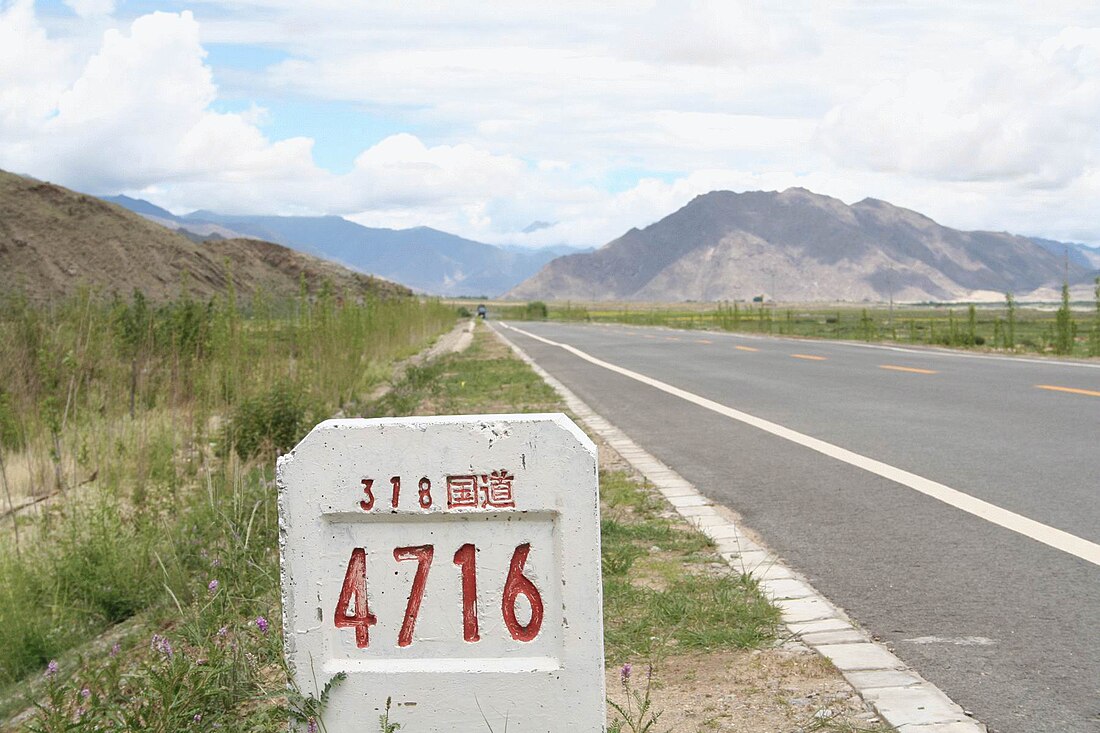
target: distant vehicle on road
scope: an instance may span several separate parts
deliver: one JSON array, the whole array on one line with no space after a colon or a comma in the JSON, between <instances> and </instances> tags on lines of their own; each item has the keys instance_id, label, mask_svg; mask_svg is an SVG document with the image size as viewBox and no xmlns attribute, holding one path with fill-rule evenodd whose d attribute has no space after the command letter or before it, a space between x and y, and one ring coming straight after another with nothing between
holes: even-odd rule
<instances>
[{"instance_id":1,"label":"distant vehicle on road","mask_svg":"<svg viewBox=\"0 0 1100 733\"><path fill-rule=\"evenodd\" d=\"M482 319L487 319L487 307L483 304L479 304L477 308L477 316Z\"/></svg>"}]
</instances>

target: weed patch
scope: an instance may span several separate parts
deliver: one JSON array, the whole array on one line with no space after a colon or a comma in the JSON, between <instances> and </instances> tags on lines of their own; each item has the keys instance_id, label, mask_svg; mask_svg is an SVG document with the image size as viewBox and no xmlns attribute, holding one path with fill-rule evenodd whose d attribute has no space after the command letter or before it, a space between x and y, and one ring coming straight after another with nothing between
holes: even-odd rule
<instances>
[{"instance_id":1,"label":"weed patch","mask_svg":"<svg viewBox=\"0 0 1100 733\"><path fill-rule=\"evenodd\" d=\"M41 671L56 661L61 669L47 678L52 690L71 677L99 673L94 657L82 664L79 651L99 633L129 618L172 636L175 653L167 666L143 667L146 655L123 652L122 677L150 678L142 699L168 714L169 700L158 696L155 679L190 680L213 673L209 659L229 659L209 645L218 629L242 627L248 617L278 617L274 486L261 467L272 463L275 453L296 443L311 425L375 386L382 366L411 353L453 323L453 313L433 300L339 300L328 290L292 303L272 304L259 297L242 306L232 297L201 302L184 297L153 307L138 293L128 300L98 298L87 292L67 301L35 308L19 300L0 301L0 368L6 373L0 412L0 455L5 505L29 502L32 511L10 512L0 529L0 711L16 711L45 692ZM148 729L182 730L177 717L159 719L145 708L134 717L159 721ZM272 641L272 654L252 654L252 670L276 663L280 645ZM285 675L275 672L273 690L283 690ZM47 725L50 716L42 710L38 724Z\"/></svg>"},{"instance_id":2,"label":"weed patch","mask_svg":"<svg viewBox=\"0 0 1100 733\"><path fill-rule=\"evenodd\" d=\"M734 648L755 648L774 640L779 619L778 612L763 597L753 577L733 572L716 558L712 543L703 534L658 514L658 506L650 493L622 473L601 474L601 489L607 509L601 527L604 580L606 656L610 664L658 657L672 652Z\"/></svg>"}]
</instances>

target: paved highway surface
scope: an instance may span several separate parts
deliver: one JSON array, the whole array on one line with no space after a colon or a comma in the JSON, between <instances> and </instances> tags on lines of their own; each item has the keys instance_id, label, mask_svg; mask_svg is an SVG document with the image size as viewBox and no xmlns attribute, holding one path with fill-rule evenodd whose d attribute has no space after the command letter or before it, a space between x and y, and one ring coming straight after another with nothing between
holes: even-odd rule
<instances>
[{"instance_id":1,"label":"paved highway surface","mask_svg":"<svg viewBox=\"0 0 1100 733\"><path fill-rule=\"evenodd\" d=\"M972 355L932 350L663 329L519 322L510 325L556 343L550 344L512 330L502 331L583 400L716 501L735 509L769 546L901 657L994 731L1009 733L1100 731L1100 387L1100 366ZM696 403L708 400L797 432L779 435ZM609 368L620 367L705 399L694 402ZM884 469L876 473L842 458L854 455ZM607 364L601 366L555 344L565 344ZM822 454L813 439L832 444ZM931 481L932 495L916 490Z\"/></svg>"}]
</instances>

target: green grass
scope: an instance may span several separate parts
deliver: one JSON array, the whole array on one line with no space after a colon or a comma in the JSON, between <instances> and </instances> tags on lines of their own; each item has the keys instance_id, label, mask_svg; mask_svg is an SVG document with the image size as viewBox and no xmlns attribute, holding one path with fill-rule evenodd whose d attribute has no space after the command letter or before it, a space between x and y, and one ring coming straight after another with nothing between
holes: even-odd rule
<instances>
[{"instance_id":1,"label":"green grass","mask_svg":"<svg viewBox=\"0 0 1100 733\"><path fill-rule=\"evenodd\" d=\"M495 305L493 316L500 319L576 321L767 334L810 338L878 341L1036 353L1055 353L1080 357L1100 357L1100 293L1094 303L1074 303L1065 326L1061 324L1055 307L1015 306L1011 312L1007 304L964 304L898 305L891 309L884 305L792 306L725 302L672 305L626 304L621 305L552 303L546 308L531 309L526 305Z\"/></svg>"},{"instance_id":2,"label":"green grass","mask_svg":"<svg viewBox=\"0 0 1100 733\"><path fill-rule=\"evenodd\" d=\"M118 637L117 646L96 641L60 655L56 674L38 672L7 695L4 701L9 714L28 704L28 698L40 700L38 713L25 729L35 731L140 729L160 731L207 730L220 726L228 730L261 731L285 730L287 701L259 705L263 700L284 698L286 675L282 666L277 607L277 517L271 478L256 470L210 478L207 494L195 492L177 510L176 521L159 524L168 535L154 552L151 564L145 556L135 567L152 569L132 586L150 591L152 598ZM129 536L120 541L90 538L86 546L125 557ZM58 549L56 557L75 566L81 562Z\"/></svg>"},{"instance_id":3,"label":"green grass","mask_svg":"<svg viewBox=\"0 0 1100 733\"><path fill-rule=\"evenodd\" d=\"M484 330L479 329L471 346L463 354L445 356L428 365L410 368L389 393L367 408L371 413L399 416L418 414L457 414L503 412L536 412L562 409L557 396L534 372Z\"/></svg>"},{"instance_id":4,"label":"green grass","mask_svg":"<svg viewBox=\"0 0 1100 733\"><path fill-rule=\"evenodd\" d=\"M231 297L199 303L186 297L154 307L140 297L104 299L87 294L43 308L14 299L0 306L0 368L5 372L0 440L0 481L5 502L54 497L0 523L0 720L45 694L64 694L70 719L86 704L68 693L85 689L121 718L132 713L149 729L184 730L185 711L227 721L262 694L285 692L279 643L260 644L244 658L249 669L212 669L210 659L229 660L219 645L233 637L234 655L256 633L255 617L278 618L275 493L268 471L276 450L291 447L314 423L340 409L354 410L397 359L414 352L454 322L454 313L436 302L408 299L354 301L325 292L277 305L258 298L244 306ZM237 702L212 703L197 692L185 705L183 685L216 673L247 681L222 685ZM120 629L121 657L104 667L96 638L107 629ZM120 665L120 679L143 693L128 702L104 687L112 663ZM152 631L171 636L178 653L165 660L147 649ZM42 711L39 730L64 730L61 719ZM60 671L46 680L41 674L50 660L59 660ZM269 691L253 683L269 677Z\"/></svg>"},{"instance_id":5,"label":"green grass","mask_svg":"<svg viewBox=\"0 0 1100 733\"><path fill-rule=\"evenodd\" d=\"M604 511L601 529L605 608L605 651L609 664L659 657L674 651L693 651L759 647L774 639L779 620L778 611L764 599L753 577L733 572L717 559L712 542L699 532L661 514L662 504L646 489L621 472L601 473L601 494Z\"/></svg>"}]
</instances>

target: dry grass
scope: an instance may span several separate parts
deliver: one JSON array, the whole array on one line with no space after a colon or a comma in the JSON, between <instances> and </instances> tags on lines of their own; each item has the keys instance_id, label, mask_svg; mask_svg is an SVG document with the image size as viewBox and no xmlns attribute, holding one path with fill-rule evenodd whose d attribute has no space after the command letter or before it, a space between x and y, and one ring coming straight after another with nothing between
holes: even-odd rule
<instances>
[{"instance_id":1,"label":"dry grass","mask_svg":"<svg viewBox=\"0 0 1100 733\"><path fill-rule=\"evenodd\" d=\"M660 661L652 691L653 708L662 712L655 730L706 733L757 733L783 731L888 731L830 664L817 654L805 649L767 648L749 651L730 650L669 656ZM626 699L618 668L609 668L606 677L609 698L621 704ZM635 664L632 674L633 685L643 685L647 668Z\"/></svg>"}]
</instances>

